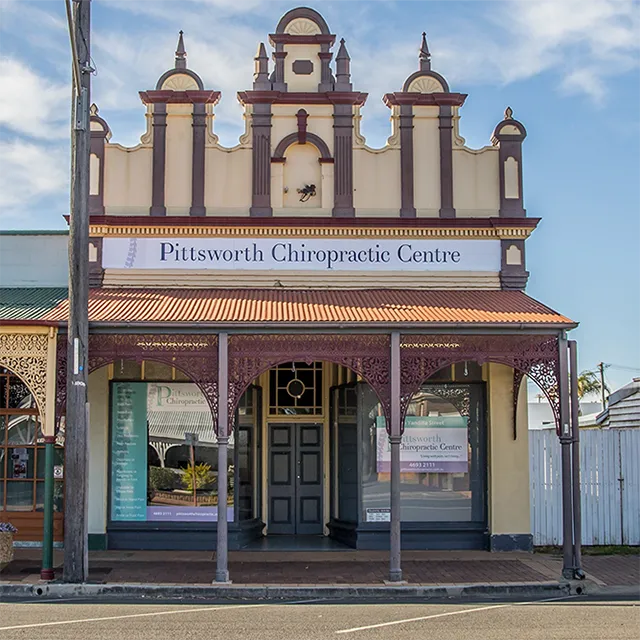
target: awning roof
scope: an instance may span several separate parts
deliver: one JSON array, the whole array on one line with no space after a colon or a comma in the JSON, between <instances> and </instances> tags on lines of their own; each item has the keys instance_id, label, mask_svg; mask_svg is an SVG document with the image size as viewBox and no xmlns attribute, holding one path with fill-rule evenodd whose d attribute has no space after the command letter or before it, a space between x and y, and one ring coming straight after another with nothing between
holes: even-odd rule
<instances>
[{"instance_id":1,"label":"awning roof","mask_svg":"<svg viewBox=\"0 0 640 640\"><path fill-rule=\"evenodd\" d=\"M89 321L93 323L129 324L134 323L254 324L258 326L288 324L388 325L393 324L456 325L550 325L558 328L576 326L571 320L519 291L471 290L301 290L279 289L216 289L102 288L91 290L89 300ZM67 322L68 302L64 299L36 317L44 321ZM12 318L3 311L0 320Z\"/></svg>"},{"instance_id":2,"label":"awning roof","mask_svg":"<svg viewBox=\"0 0 640 640\"><path fill-rule=\"evenodd\" d=\"M0 320L9 320L20 321L41 319L61 302L67 300L67 288L0 288Z\"/></svg>"}]
</instances>

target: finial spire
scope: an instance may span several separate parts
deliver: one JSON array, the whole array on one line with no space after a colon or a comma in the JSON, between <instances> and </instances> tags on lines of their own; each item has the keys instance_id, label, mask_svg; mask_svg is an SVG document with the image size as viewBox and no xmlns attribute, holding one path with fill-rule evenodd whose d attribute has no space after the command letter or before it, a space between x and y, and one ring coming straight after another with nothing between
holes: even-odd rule
<instances>
[{"instance_id":1,"label":"finial spire","mask_svg":"<svg viewBox=\"0 0 640 640\"><path fill-rule=\"evenodd\" d=\"M427 71L431 70L431 55L428 48L426 36L426 32L423 32L421 46L419 55L420 71Z\"/></svg>"},{"instance_id":2,"label":"finial spire","mask_svg":"<svg viewBox=\"0 0 640 640\"><path fill-rule=\"evenodd\" d=\"M254 59L254 90L271 90L271 84L269 78L269 60L264 43L260 43L258 49L257 53Z\"/></svg>"},{"instance_id":3,"label":"finial spire","mask_svg":"<svg viewBox=\"0 0 640 640\"><path fill-rule=\"evenodd\" d=\"M352 87L350 73L350 60L351 60L346 47L344 38L341 38L340 45L336 58L336 80L335 89L339 91L351 91Z\"/></svg>"},{"instance_id":4,"label":"finial spire","mask_svg":"<svg viewBox=\"0 0 640 640\"><path fill-rule=\"evenodd\" d=\"M507 120L513 119L513 110L508 106L505 110L504 115L504 119Z\"/></svg>"},{"instance_id":5,"label":"finial spire","mask_svg":"<svg viewBox=\"0 0 640 640\"><path fill-rule=\"evenodd\" d=\"M175 54L175 69L187 69L186 53L183 36L183 32L181 29L179 33L179 38L177 48Z\"/></svg>"}]
</instances>

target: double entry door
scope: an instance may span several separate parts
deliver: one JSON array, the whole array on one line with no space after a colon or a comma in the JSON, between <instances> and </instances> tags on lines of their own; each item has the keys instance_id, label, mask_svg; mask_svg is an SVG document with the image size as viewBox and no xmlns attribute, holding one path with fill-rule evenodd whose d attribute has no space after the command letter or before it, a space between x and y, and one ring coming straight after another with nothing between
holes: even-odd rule
<instances>
[{"instance_id":1,"label":"double entry door","mask_svg":"<svg viewBox=\"0 0 640 640\"><path fill-rule=\"evenodd\" d=\"M323 483L322 424L270 423L269 427L268 510L268 534L310 535L323 533L323 506L322 493Z\"/></svg>"}]
</instances>

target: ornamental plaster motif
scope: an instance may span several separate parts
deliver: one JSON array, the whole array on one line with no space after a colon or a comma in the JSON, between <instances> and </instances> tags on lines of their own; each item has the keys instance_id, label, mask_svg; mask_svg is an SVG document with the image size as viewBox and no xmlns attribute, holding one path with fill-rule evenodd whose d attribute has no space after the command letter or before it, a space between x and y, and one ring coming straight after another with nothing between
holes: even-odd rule
<instances>
[{"instance_id":1,"label":"ornamental plaster motif","mask_svg":"<svg viewBox=\"0 0 640 640\"><path fill-rule=\"evenodd\" d=\"M173 74L163 83L162 88L164 90L184 91L191 90L198 90L199 88L196 81L190 76L186 74Z\"/></svg>"},{"instance_id":2,"label":"ornamental plaster motif","mask_svg":"<svg viewBox=\"0 0 640 640\"><path fill-rule=\"evenodd\" d=\"M33 395L42 419L44 421L46 401L47 368L48 350L48 336L44 334L4 334L0 335L0 366L5 367L22 379Z\"/></svg>"},{"instance_id":3,"label":"ornamental plaster motif","mask_svg":"<svg viewBox=\"0 0 640 640\"><path fill-rule=\"evenodd\" d=\"M90 233L92 237L245 237L253 238L266 237L334 238L444 238L467 239L527 239L535 227L463 228L448 227L400 228L349 227L342 228L320 227L250 227L182 226L120 226L90 225Z\"/></svg>"},{"instance_id":4,"label":"ornamental plaster motif","mask_svg":"<svg viewBox=\"0 0 640 640\"><path fill-rule=\"evenodd\" d=\"M285 33L290 35L301 36L317 35L321 34L321 30L315 22L307 18L301 18L297 18L290 22L285 29Z\"/></svg>"},{"instance_id":5,"label":"ornamental plaster motif","mask_svg":"<svg viewBox=\"0 0 640 640\"><path fill-rule=\"evenodd\" d=\"M428 76L424 76L415 79L408 88L408 92L413 92L426 94L435 93L441 93L445 91L441 83L435 78Z\"/></svg>"}]
</instances>

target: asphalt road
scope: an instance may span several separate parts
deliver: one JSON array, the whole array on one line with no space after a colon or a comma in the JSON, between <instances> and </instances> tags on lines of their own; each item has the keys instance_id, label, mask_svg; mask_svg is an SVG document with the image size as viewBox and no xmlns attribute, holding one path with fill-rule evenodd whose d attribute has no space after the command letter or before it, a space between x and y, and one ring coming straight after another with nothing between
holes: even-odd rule
<instances>
[{"instance_id":1,"label":"asphalt road","mask_svg":"<svg viewBox=\"0 0 640 640\"><path fill-rule=\"evenodd\" d=\"M640 601L622 600L606 601L576 597L550 601L522 602L429 603L403 602L388 603L320 601L297 603L251 602L243 603L113 603L81 601L0 602L0 640L162 640L167 639L190 640L427 640L635 640L640 637Z\"/></svg>"}]
</instances>

